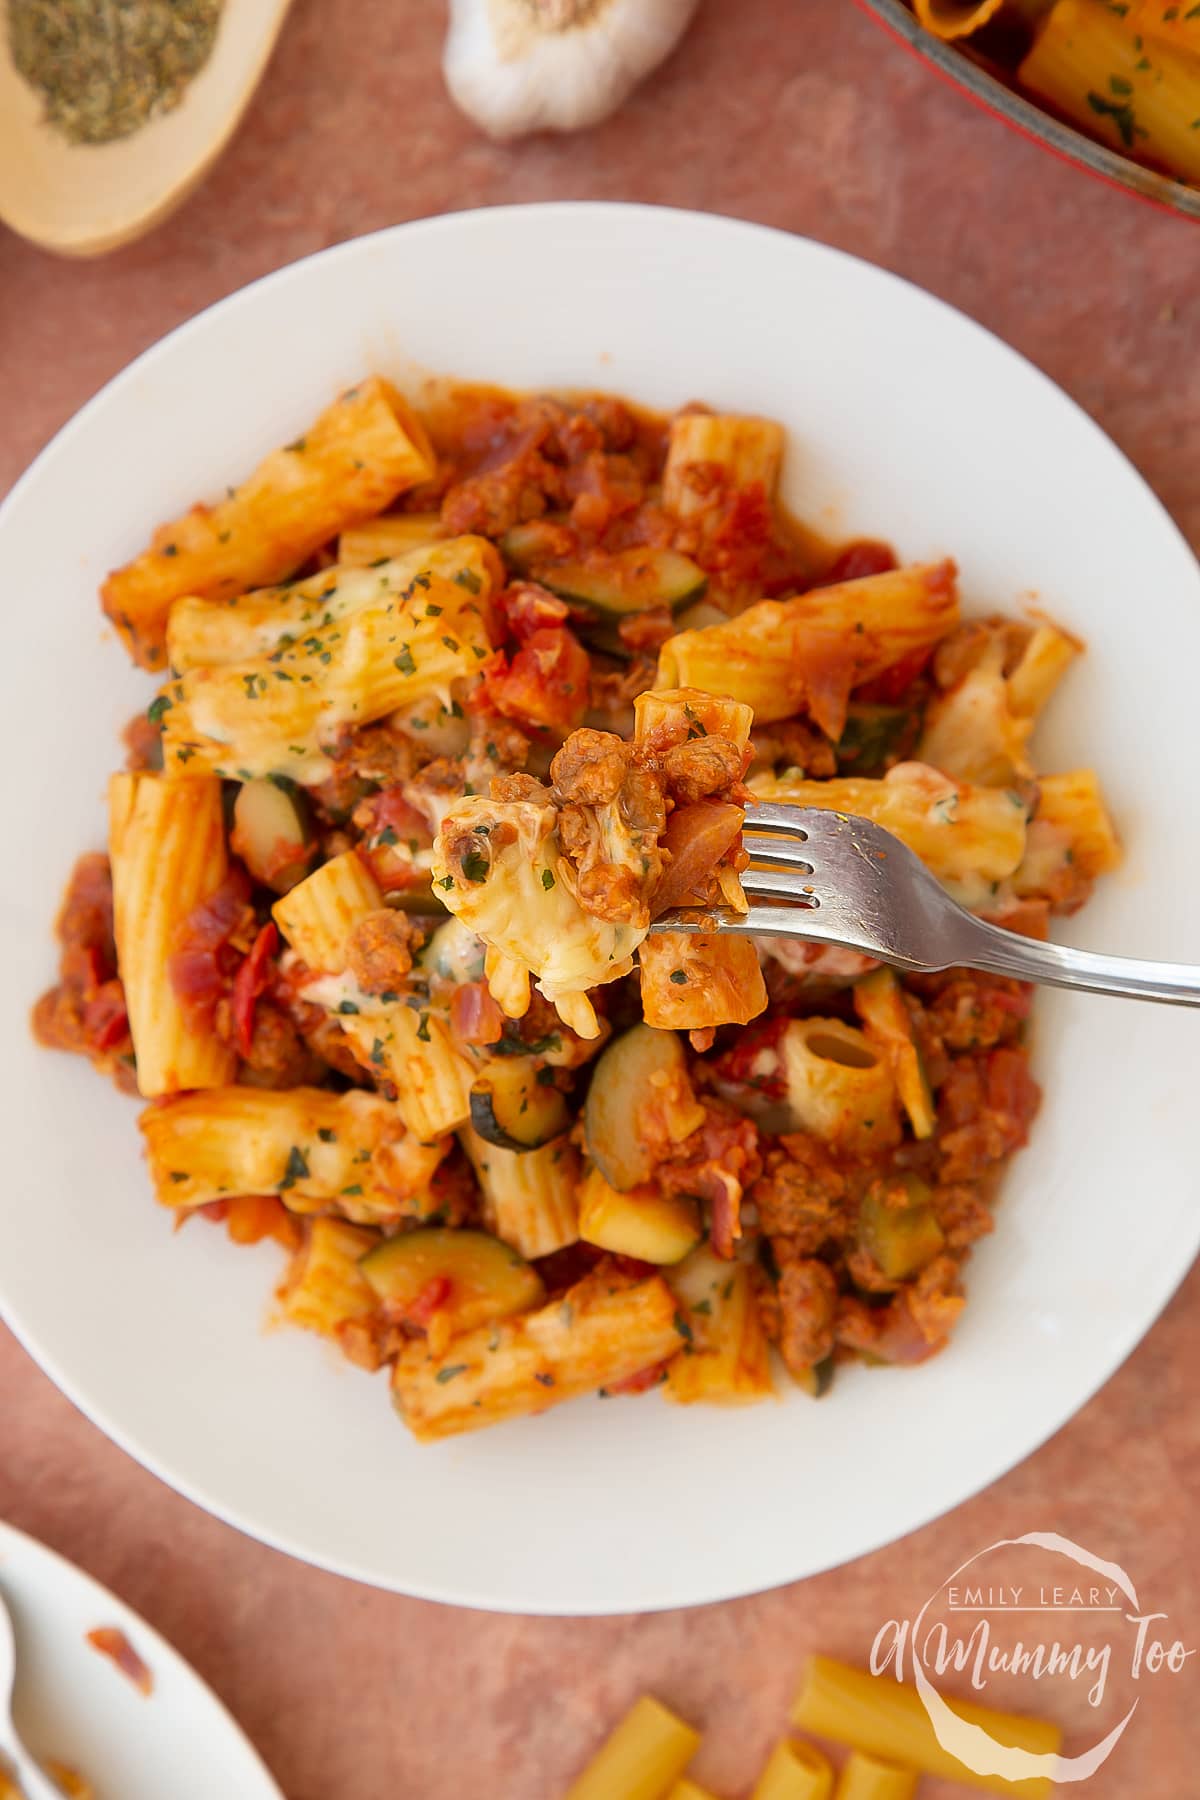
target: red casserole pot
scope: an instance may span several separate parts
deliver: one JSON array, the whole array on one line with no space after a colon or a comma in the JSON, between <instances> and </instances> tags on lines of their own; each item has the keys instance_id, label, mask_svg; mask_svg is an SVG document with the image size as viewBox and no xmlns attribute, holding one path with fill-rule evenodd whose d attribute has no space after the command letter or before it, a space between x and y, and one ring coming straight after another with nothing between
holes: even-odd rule
<instances>
[{"instance_id":1,"label":"red casserole pot","mask_svg":"<svg viewBox=\"0 0 1200 1800\"><path fill-rule=\"evenodd\" d=\"M1081 133L983 69L951 43L941 41L923 29L902 0L857 0L858 5L924 62L990 112L1056 154L1117 187L1185 217L1200 219L1200 189L1149 169Z\"/></svg>"}]
</instances>

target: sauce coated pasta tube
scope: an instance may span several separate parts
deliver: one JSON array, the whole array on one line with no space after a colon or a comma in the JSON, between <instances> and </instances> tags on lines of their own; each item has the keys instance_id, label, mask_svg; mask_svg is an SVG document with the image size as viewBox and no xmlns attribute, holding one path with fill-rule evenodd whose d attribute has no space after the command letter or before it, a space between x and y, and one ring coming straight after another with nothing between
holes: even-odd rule
<instances>
[{"instance_id":1,"label":"sauce coated pasta tube","mask_svg":"<svg viewBox=\"0 0 1200 1800\"><path fill-rule=\"evenodd\" d=\"M185 1010L170 975L170 959L188 916L222 884L228 871L220 782L206 777L170 783L155 774L114 774L109 785L109 843L113 888L115 941L134 1047L139 1092L148 1099L188 1089L216 1088L233 1079L238 1057L211 1028Z\"/></svg>"},{"instance_id":2,"label":"sauce coated pasta tube","mask_svg":"<svg viewBox=\"0 0 1200 1800\"><path fill-rule=\"evenodd\" d=\"M939 38L951 40L969 36L988 22L999 10L1004 0L914 0L914 9L922 25Z\"/></svg>"},{"instance_id":3,"label":"sauce coated pasta tube","mask_svg":"<svg viewBox=\"0 0 1200 1800\"><path fill-rule=\"evenodd\" d=\"M150 669L164 668L166 627L173 603L187 596L222 600L285 577L338 531L380 512L399 492L428 478L434 470L434 458L422 425L389 383L373 377L343 394L298 440L268 456L243 485L213 507L200 505L156 531L149 547L131 563L111 574L102 587L103 609L117 627L136 661Z\"/></svg>"},{"instance_id":4,"label":"sauce coated pasta tube","mask_svg":"<svg viewBox=\"0 0 1200 1800\"><path fill-rule=\"evenodd\" d=\"M1058 0L1048 15L1018 73L1023 85L1087 131L1116 149L1158 162L1188 182L1200 182L1200 131L1194 128L1199 109L1200 59L1163 41L1147 42L1127 18L1099 0Z\"/></svg>"}]
</instances>

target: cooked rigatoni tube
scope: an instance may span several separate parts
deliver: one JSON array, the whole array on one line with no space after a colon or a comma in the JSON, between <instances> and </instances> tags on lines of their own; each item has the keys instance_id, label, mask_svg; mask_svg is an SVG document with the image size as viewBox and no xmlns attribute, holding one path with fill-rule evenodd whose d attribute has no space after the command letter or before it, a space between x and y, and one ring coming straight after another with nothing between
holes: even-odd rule
<instances>
[{"instance_id":1,"label":"cooked rigatoni tube","mask_svg":"<svg viewBox=\"0 0 1200 1800\"><path fill-rule=\"evenodd\" d=\"M491 652L481 599L457 582L423 573L398 594L383 594L346 616L264 656L215 667L195 668L166 686L150 711L163 723L164 772L168 775L218 773L244 780L275 773L308 786L324 780L332 768L326 750L343 728L364 725L431 693L448 705L455 682L478 679L480 664Z\"/></svg>"},{"instance_id":2,"label":"cooked rigatoni tube","mask_svg":"<svg viewBox=\"0 0 1200 1800\"><path fill-rule=\"evenodd\" d=\"M495 548L483 537L463 536L433 543L366 567L334 566L288 586L265 588L224 601L185 597L172 607L167 637L170 666L177 675L205 666L223 666L265 656L313 632L322 631L361 609L402 595L418 577L429 573L455 582L473 596L486 596L502 583L502 568Z\"/></svg>"},{"instance_id":3,"label":"cooked rigatoni tube","mask_svg":"<svg viewBox=\"0 0 1200 1800\"><path fill-rule=\"evenodd\" d=\"M1133 0L1124 13L1130 31L1169 41L1185 51L1200 54L1200 10L1189 0L1141 0ZM1154 46L1147 52L1153 57Z\"/></svg>"},{"instance_id":4,"label":"cooked rigatoni tube","mask_svg":"<svg viewBox=\"0 0 1200 1800\"><path fill-rule=\"evenodd\" d=\"M442 1356L431 1355L419 1341L402 1351L394 1367L392 1396L402 1417L419 1441L432 1441L537 1412L637 1374L675 1354L682 1345L675 1298L660 1276L638 1281L601 1269L539 1310L456 1336ZM671 1769L665 1777L667 1783L680 1771Z\"/></svg>"},{"instance_id":5,"label":"cooked rigatoni tube","mask_svg":"<svg viewBox=\"0 0 1200 1800\"><path fill-rule=\"evenodd\" d=\"M833 1790L833 1770L827 1758L814 1746L802 1741L785 1739L778 1744L764 1768L752 1793L751 1800L830 1800Z\"/></svg>"},{"instance_id":6,"label":"cooked rigatoni tube","mask_svg":"<svg viewBox=\"0 0 1200 1800\"><path fill-rule=\"evenodd\" d=\"M728 485L743 488L760 483L768 499L775 495L784 449L784 432L776 421L759 417L692 413L678 416L671 421L668 452L663 478L663 503L677 518L685 519L703 510L711 494L714 471L719 471Z\"/></svg>"},{"instance_id":7,"label":"cooked rigatoni tube","mask_svg":"<svg viewBox=\"0 0 1200 1800\"><path fill-rule=\"evenodd\" d=\"M753 1292L750 1270L744 1262L728 1262L703 1245L664 1275L679 1302L692 1334L684 1354L674 1358L667 1369L666 1398L682 1405L703 1402L726 1405L753 1403L774 1393L768 1346Z\"/></svg>"},{"instance_id":8,"label":"cooked rigatoni tube","mask_svg":"<svg viewBox=\"0 0 1200 1800\"><path fill-rule=\"evenodd\" d=\"M381 891L355 851L348 851L321 866L274 905L273 916L291 947L315 975L301 990L304 998L335 1015L363 1067L390 1080L396 1088L397 1105L410 1131L421 1140L433 1140L463 1124L470 1114L470 1090L475 1071L455 1047L446 1024L429 1005L423 985L415 981L407 992L384 997L364 992L347 973L350 937L356 927L384 908Z\"/></svg>"},{"instance_id":9,"label":"cooked rigatoni tube","mask_svg":"<svg viewBox=\"0 0 1200 1800\"><path fill-rule=\"evenodd\" d=\"M236 1086L183 1095L144 1109L139 1120L156 1198L176 1211L230 1196L276 1194L292 1212L307 1213L333 1209L362 1224L426 1214L429 1184L448 1146L443 1142L424 1146L405 1130L398 1108L382 1097L356 1089L340 1095L316 1087L273 1090Z\"/></svg>"},{"instance_id":10,"label":"cooked rigatoni tube","mask_svg":"<svg viewBox=\"0 0 1200 1800\"><path fill-rule=\"evenodd\" d=\"M662 1800L700 1746L700 1734L651 1696L644 1696L637 1701L568 1790L565 1800Z\"/></svg>"},{"instance_id":11,"label":"cooked rigatoni tube","mask_svg":"<svg viewBox=\"0 0 1200 1800\"><path fill-rule=\"evenodd\" d=\"M854 1750L844 1765L838 1785L836 1800L913 1800L917 1785L917 1773L891 1762L886 1762L859 1750Z\"/></svg>"},{"instance_id":12,"label":"cooked rigatoni tube","mask_svg":"<svg viewBox=\"0 0 1200 1800\"><path fill-rule=\"evenodd\" d=\"M1032 630L1016 664L1005 674L1010 635L1004 627L982 628L983 645L978 660L945 692L936 696L928 706L915 756L944 773L988 786L1004 786L1034 773L1027 748L1037 717L1082 646L1077 640L1049 625Z\"/></svg>"},{"instance_id":13,"label":"cooked rigatoni tube","mask_svg":"<svg viewBox=\"0 0 1200 1800\"><path fill-rule=\"evenodd\" d=\"M228 868L220 782L208 777L169 783L151 773L119 773L109 783L109 850L112 874L115 942L134 1048L139 1092L148 1099L189 1089L216 1088L233 1079L238 1056L210 1029L189 1021L170 978L169 961L178 931L191 913L223 883Z\"/></svg>"},{"instance_id":14,"label":"cooked rigatoni tube","mask_svg":"<svg viewBox=\"0 0 1200 1800\"><path fill-rule=\"evenodd\" d=\"M662 689L656 688L639 694L634 701L635 728L634 742L661 751L700 736L719 736L743 748L748 742L753 723L753 710L746 704L694 688Z\"/></svg>"},{"instance_id":15,"label":"cooked rigatoni tube","mask_svg":"<svg viewBox=\"0 0 1200 1800\"><path fill-rule=\"evenodd\" d=\"M297 1251L279 1294L283 1315L292 1323L336 1340L340 1326L377 1310L379 1298L358 1267L361 1258L381 1242L380 1235L337 1218L315 1217L305 1226L305 1239Z\"/></svg>"},{"instance_id":16,"label":"cooked rigatoni tube","mask_svg":"<svg viewBox=\"0 0 1200 1800\"><path fill-rule=\"evenodd\" d=\"M685 1777L670 1788L666 1800L716 1800L709 1790L702 1787L697 1783Z\"/></svg>"},{"instance_id":17,"label":"cooked rigatoni tube","mask_svg":"<svg viewBox=\"0 0 1200 1800\"><path fill-rule=\"evenodd\" d=\"M396 558L424 548L443 536L439 513L413 513L388 515L364 521L361 525L343 531L338 540L337 555L339 564L346 567L367 566L384 558Z\"/></svg>"},{"instance_id":18,"label":"cooked rigatoni tube","mask_svg":"<svg viewBox=\"0 0 1200 1800\"><path fill-rule=\"evenodd\" d=\"M748 703L758 724L790 717L806 708L830 738L842 735L849 692L913 653L933 647L959 619L955 564L948 561L887 572L802 594L784 601L764 600L725 622L679 633L667 640L659 654L656 688L692 687Z\"/></svg>"},{"instance_id":19,"label":"cooked rigatoni tube","mask_svg":"<svg viewBox=\"0 0 1200 1800\"><path fill-rule=\"evenodd\" d=\"M1122 859L1119 841L1107 811L1096 773L1089 768L1040 779L1036 812L1028 827L1024 856L1013 877L1013 891L1020 897L1043 896L1055 904L1068 899L1077 905L1081 896L1081 886L1116 868Z\"/></svg>"},{"instance_id":20,"label":"cooked rigatoni tube","mask_svg":"<svg viewBox=\"0 0 1200 1800\"><path fill-rule=\"evenodd\" d=\"M754 776L749 784L760 801L819 808L871 820L899 837L964 905L985 904L997 885L1012 875L1021 862L1026 842L1026 801L1016 790L977 787L955 780L924 763L897 763L882 779L842 778L811 782L792 772Z\"/></svg>"},{"instance_id":21,"label":"cooked rigatoni tube","mask_svg":"<svg viewBox=\"0 0 1200 1800\"><path fill-rule=\"evenodd\" d=\"M198 505L179 519L156 530L149 549L107 578L101 590L104 610L117 627L136 661L148 668L164 667L167 620L173 603L189 595L218 600L282 579L340 530L378 514L398 493L431 477L436 462L421 422L389 383L373 377L344 393L298 440L266 457L246 482L214 506Z\"/></svg>"},{"instance_id":22,"label":"cooked rigatoni tube","mask_svg":"<svg viewBox=\"0 0 1200 1800\"><path fill-rule=\"evenodd\" d=\"M791 1715L794 1723L820 1737L829 1738L918 1771L1023 1800L1050 1800L1054 1785L1048 1779L1031 1778L1013 1782L994 1776L977 1774L940 1745L917 1689L885 1677L876 1677L824 1656L811 1657ZM1000 1743L1036 1754L1057 1754L1063 1738L1060 1729L1049 1721L1008 1714L957 1699L949 1703L957 1716L981 1728Z\"/></svg>"},{"instance_id":23,"label":"cooked rigatoni tube","mask_svg":"<svg viewBox=\"0 0 1200 1800\"><path fill-rule=\"evenodd\" d=\"M969 36L989 21L1003 4L1003 0L914 0L914 9L921 24L939 38L951 40Z\"/></svg>"},{"instance_id":24,"label":"cooked rigatoni tube","mask_svg":"<svg viewBox=\"0 0 1200 1800\"><path fill-rule=\"evenodd\" d=\"M527 1259L548 1255L580 1240L578 1193L580 1173L580 1156L566 1135L533 1149L518 1152L487 1142L468 1126L460 1132L460 1140L471 1161L484 1196L484 1220L491 1231Z\"/></svg>"},{"instance_id":25,"label":"cooked rigatoni tube","mask_svg":"<svg viewBox=\"0 0 1200 1800\"><path fill-rule=\"evenodd\" d=\"M749 937L665 931L646 937L638 951L643 1017L647 1024L660 1029L692 1030L729 1023L744 1024L766 1009L768 998L756 948Z\"/></svg>"},{"instance_id":26,"label":"cooked rigatoni tube","mask_svg":"<svg viewBox=\"0 0 1200 1800\"><path fill-rule=\"evenodd\" d=\"M1121 152L1153 160L1187 182L1200 182L1200 133L1194 126L1200 106L1200 58L1159 39L1146 43L1139 28L1102 0L1057 0L1039 29L1033 45L1017 72L1022 85L1092 134Z\"/></svg>"},{"instance_id":27,"label":"cooked rigatoni tube","mask_svg":"<svg viewBox=\"0 0 1200 1800\"><path fill-rule=\"evenodd\" d=\"M353 850L330 859L276 902L271 911L282 935L314 974L340 974L347 966L348 941L354 928L367 916L383 907L383 895L367 866Z\"/></svg>"},{"instance_id":28,"label":"cooked rigatoni tube","mask_svg":"<svg viewBox=\"0 0 1200 1800\"><path fill-rule=\"evenodd\" d=\"M868 1153L900 1139L898 1100L891 1060L858 1030L835 1017L809 1016L788 1021L778 1046L787 1086L787 1102L793 1121L792 1127L846 1151Z\"/></svg>"}]
</instances>

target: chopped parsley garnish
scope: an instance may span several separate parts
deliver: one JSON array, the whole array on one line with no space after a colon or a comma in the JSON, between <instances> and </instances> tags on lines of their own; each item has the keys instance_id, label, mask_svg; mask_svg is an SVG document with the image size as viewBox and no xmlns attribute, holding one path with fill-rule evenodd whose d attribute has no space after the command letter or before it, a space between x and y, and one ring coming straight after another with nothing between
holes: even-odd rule
<instances>
[{"instance_id":1,"label":"chopped parsley garnish","mask_svg":"<svg viewBox=\"0 0 1200 1800\"><path fill-rule=\"evenodd\" d=\"M479 595L482 584L479 577L473 569L465 568L456 573L453 577L453 581L473 595Z\"/></svg>"},{"instance_id":2,"label":"chopped parsley garnish","mask_svg":"<svg viewBox=\"0 0 1200 1800\"><path fill-rule=\"evenodd\" d=\"M435 1380L439 1385L443 1385L467 1371L469 1365L465 1364L447 1365L436 1373Z\"/></svg>"},{"instance_id":3,"label":"chopped parsley garnish","mask_svg":"<svg viewBox=\"0 0 1200 1800\"><path fill-rule=\"evenodd\" d=\"M677 969L670 972L670 979L673 984L680 985L687 983L688 977L685 971L681 969Z\"/></svg>"},{"instance_id":4,"label":"chopped parsley garnish","mask_svg":"<svg viewBox=\"0 0 1200 1800\"><path fill-rule=\"evenodd\" d=\"M555 886L555 877L553 873L549 868L543 869L541 878L543 889L548 891Z\"/></svg>"},{"instance_id":5,"label":"chopped parsley garnish","mask_svg":"<svg viewBox=\"0 0 1200 1800\"><path fill-rule=\"evenodd\" d=\"M416 1036L419 1040L427 1043L431 1042L429 1023L430 1016L428 1012L421 1012Z\"/></svg>"},{"instance_id":6,"label":"chopped parsley garnish","mask_svg":"<svg viewBox=\"0 0 1200 1800\"><path fill-rule=\"evenodd\" d=\"M474 884L480 884L486 881L490 870L490 861L484 853L473 848L462 857L461 865L464 878Z\"/></svg>"},{"instance_id":7,"label":"chopped parsley garnish","mask_svg":"<svg viewBox=\"0 0 1200 1800\"><path fill-rule=\"evenodd\" d=\"M168 695L164 694L157 697L150 705L147 710L147 717L150 723L158 725L167 711L172 709L173 704Z\"/></svg>"},{"instance_id":8,"label":"chopped parsley garnish","mask_svg":"<svg viewBox=\"0 0 1200 1800\"><path fill-rule=\"evenodd\" d=\"M331 1143L336 1141L336 1133L334 1129L326 1127L322 1127L318 1129L318 1136L321 1141L327 1143Z\"/></svg>"},{"instance_id":9,"label":"chopped parsley garnish","mask_svg":"<svg viewBox=\"0 0 1200 1800\"><path fill-rule=\"evenodd\" d=\"M189 1174L185 1171L173 1170L169 1172L169 1178L172 1183L181 1183L189 1179Z\"/></svg>"},{"instance_id":10,"label":"chopped parsley garnish","mask_svg":"<svg viewBox=\"0 0 1200 1800\"><path fill-rule=\"evenodd\" d=\"M410 648L407 644L402 647L401 652L394 659L395 666L408 676L416 673L416 664Z\"/></svg>"},{"instance_id":11,"label":"chopped parsley garnish","mask_svg":"<svg viewBox=\"0 0 1200 1800\"><path fill-rule=\"evenodd\" d=\"M691 1326L681 1311L676 1310L673 1319L673 1326L679 1336L689 1343L693 1342L693 1334Z\"/></svg>"},{"instance_id":12,"label":"chopped parsley garnish","mask_svg":"<svg viewBox=\"0 0 1200 1800\"><path fill-rule=\"evenodd\" d=\"M309 1176L309 1164L305 1152L297 1146L292 1146L289 1153L283 1178L280 1183L280 1191L286 1191L294 1186L296 1182Z\"/></svg>"}]
</instances>

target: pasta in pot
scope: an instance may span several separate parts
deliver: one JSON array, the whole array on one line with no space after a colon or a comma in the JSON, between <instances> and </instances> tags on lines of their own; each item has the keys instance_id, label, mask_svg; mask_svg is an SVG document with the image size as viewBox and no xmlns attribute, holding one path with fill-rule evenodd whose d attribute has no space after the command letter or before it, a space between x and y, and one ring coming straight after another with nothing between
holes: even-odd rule
<instances>
[{"instance_id":1,"label":"pasta in pot","mask_svg":"<svg viewBox=\"0 0 1200 1800\"><path fill-rule=\"evenodd\" d=\"M917 1364L946 1346L963 1306L970 1246L990 1229L998 1173L1027 1138L1039 1099L1027 1062L1028 989L964 971L904 978L836 947L660 928L681 907L745 913L743 811L754 800L856 812L895 832L968 905L1039 935L1120 859L1116 835L1093 771L1037 774L1036 722L1083 645L1047 620L964 619L952 561L904 566L880 543L822 547L779 503L785 436L773 420L690 408L666 419L609 396L525 398L463 388L427 422L384 381L372 379L344 397L224 501L168 525L104 586L104 603L136 660L160 674L160 691L126 733L129 767L111 779L108 852L81 858L60 913L61 976L33 1016L42 1043L79 1052L147 1102L140 1123L154 1195L177 1221L207 1216L239 1244L272 1238L292 1256L279 1290L280 1315L389 1377L396 1412L422 1442L530 1414L591 1391L622 1395L660 1386L675 1404L746 1404L775 1391L774 1360L809 1395L826 1393L841 1361Z\"/></svg>"}]
</instances>

